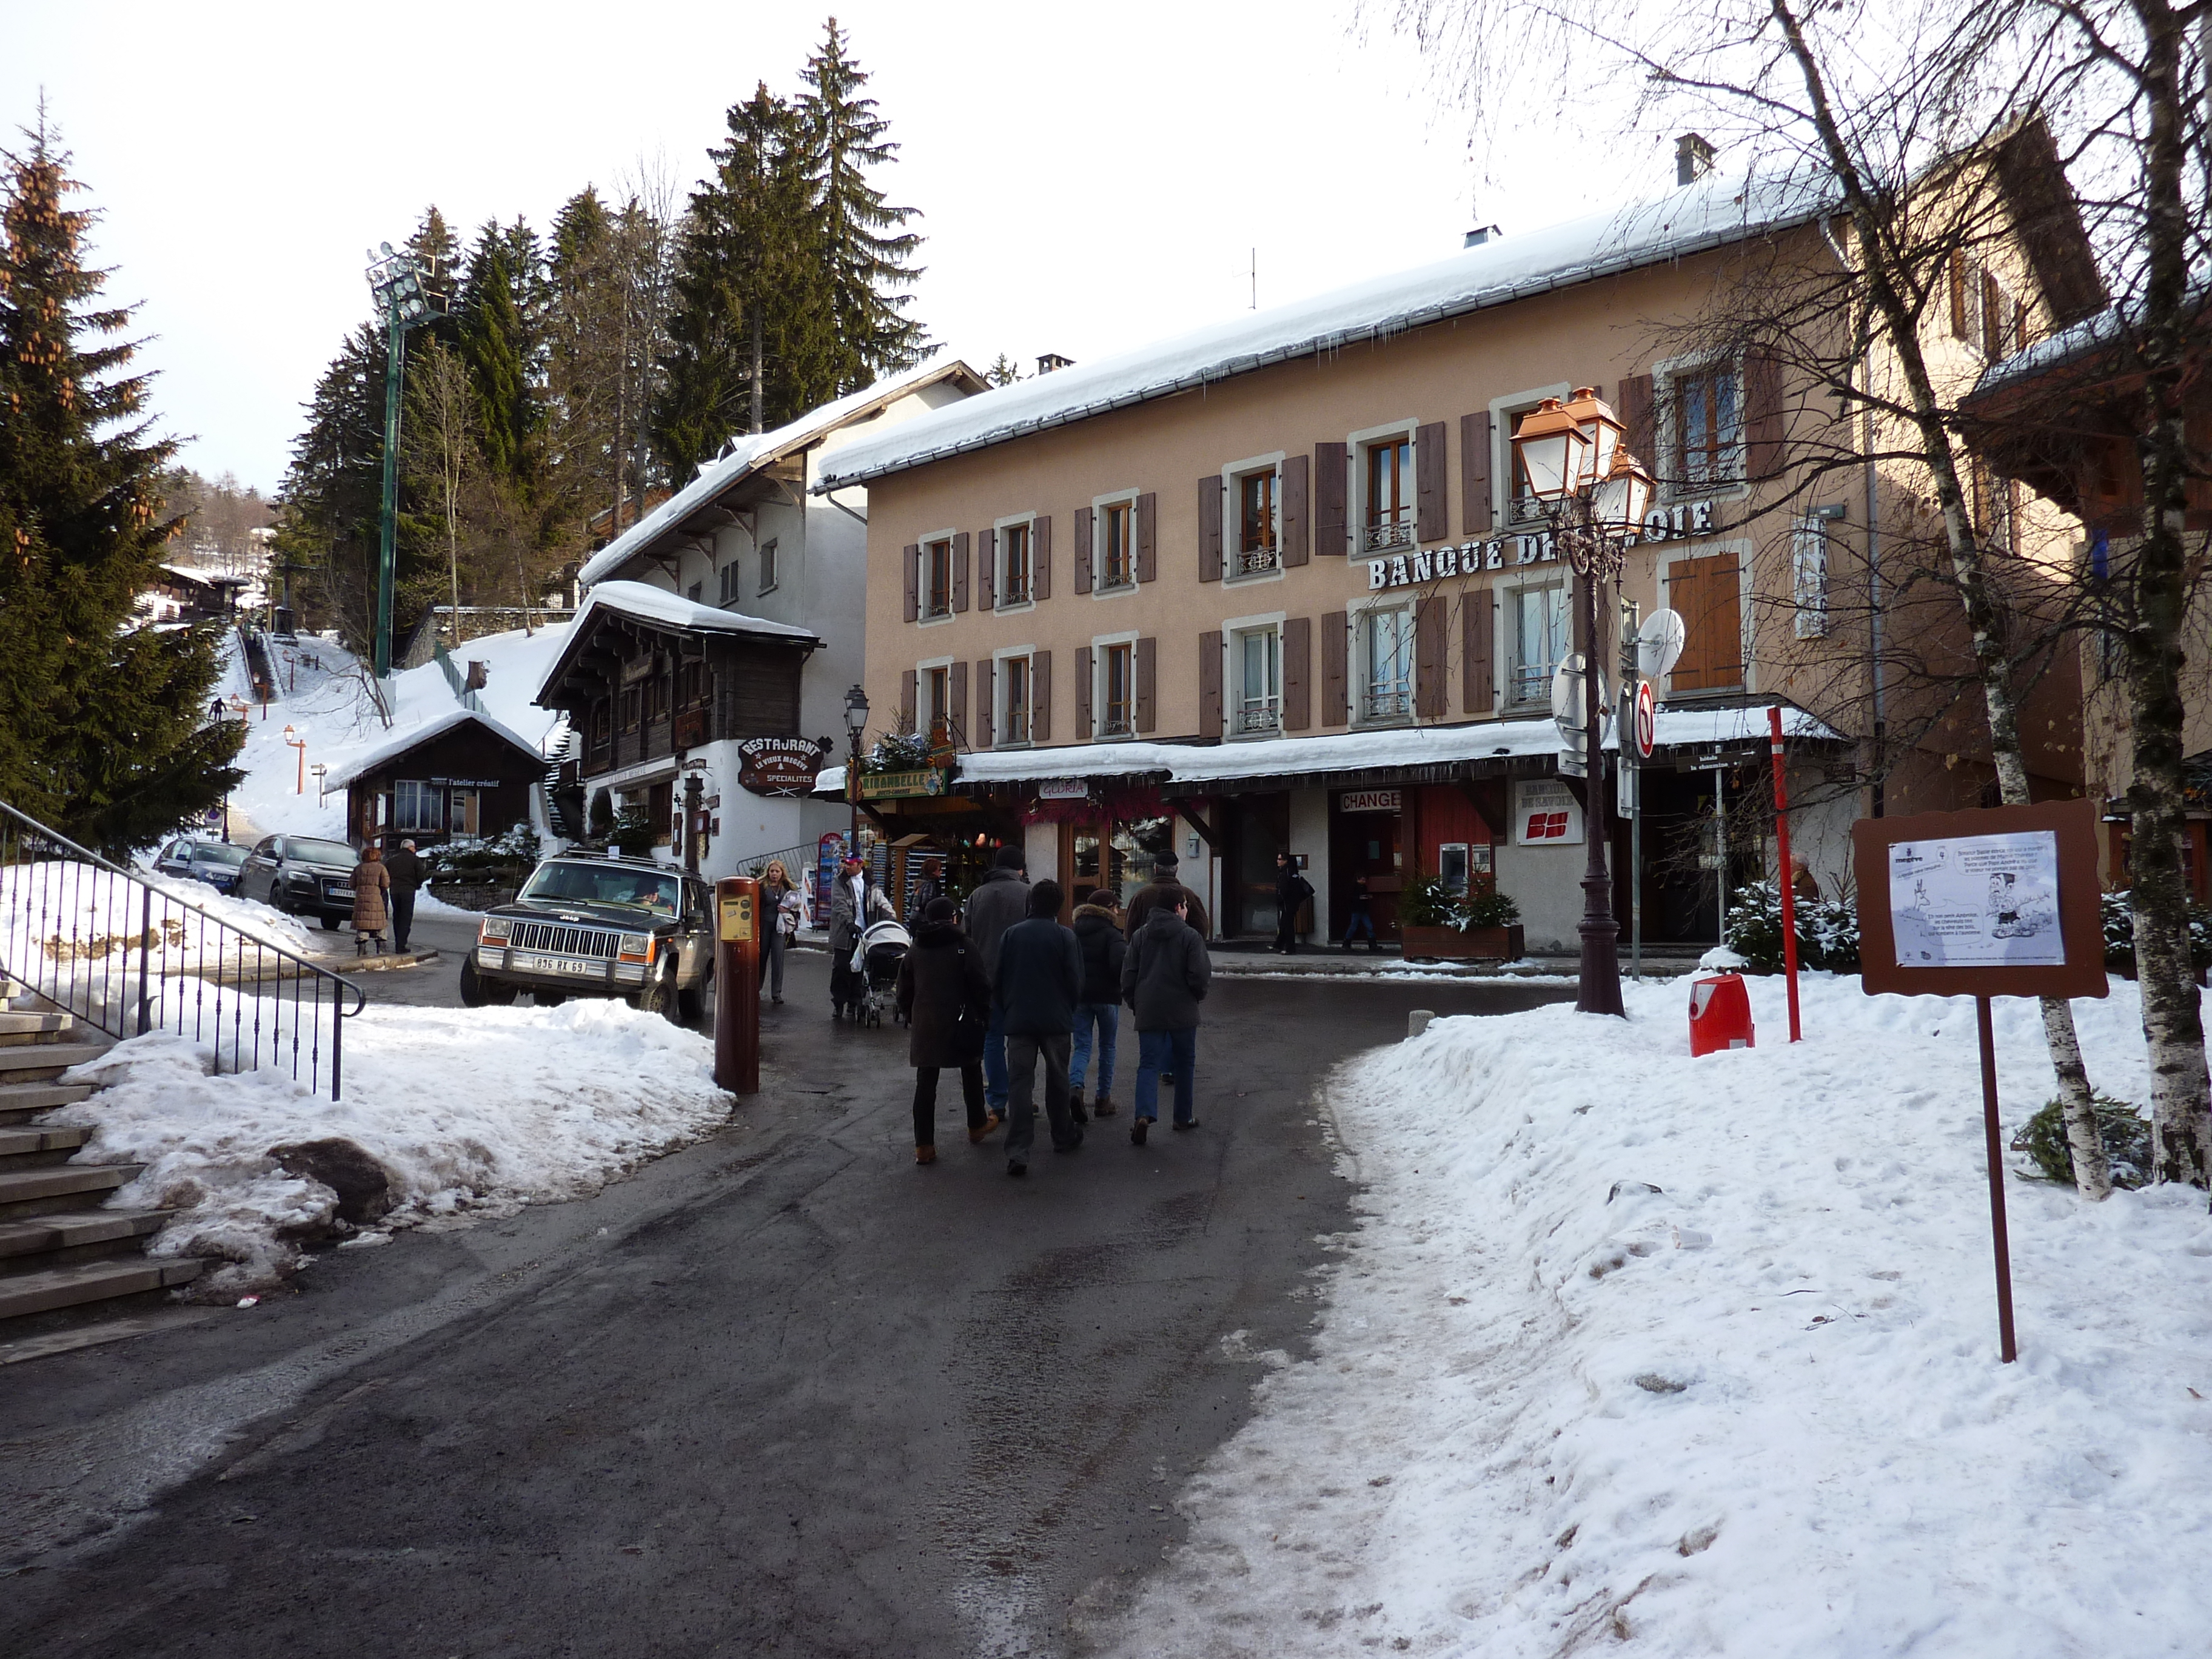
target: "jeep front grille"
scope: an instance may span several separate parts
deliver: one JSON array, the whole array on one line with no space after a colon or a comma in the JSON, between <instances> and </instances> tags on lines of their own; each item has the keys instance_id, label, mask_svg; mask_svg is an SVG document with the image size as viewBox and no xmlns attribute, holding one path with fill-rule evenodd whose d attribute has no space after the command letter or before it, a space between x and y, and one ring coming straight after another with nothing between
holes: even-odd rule
<instances>
[{"instance_id":1,"label":"jeep front grille","mask_svg":"<svg viewBox=\"0 0 2212 1659\"><path fill-rule=\"evenodd\" d=\"M547 954L574 956L610 960L617 957L619 932L518 920L511 924L510 945L513 949Z\"/></svg>"}]
</instances>

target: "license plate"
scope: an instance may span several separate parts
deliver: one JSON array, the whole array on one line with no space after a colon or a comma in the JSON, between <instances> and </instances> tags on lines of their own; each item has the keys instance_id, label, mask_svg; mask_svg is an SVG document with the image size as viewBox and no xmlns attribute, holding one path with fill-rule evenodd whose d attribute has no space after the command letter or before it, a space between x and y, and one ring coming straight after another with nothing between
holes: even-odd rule
<instances>
[{"instance_id":1,"label":"license plate","mask_svg":"<svg viewBox=\"0 0 2212 1659\"><path fill-rule=\"evenodd\" d=\"M337 899L351 900L355 896L354 889L349 886L340 886L333 885L329 890L329 896Z\"/></svg>"},{"instance_id":2,"label":"license plate","mask_svg":"<svg viewBox=\"0 0 2212 1659\"><path fill-rule=\"evenodd\" d=\"M599 964L592 962L557 957L517 955L513 958L514 968L521 971L568 974L586 975L599 971Z\"/></svg>"}]
</instances>

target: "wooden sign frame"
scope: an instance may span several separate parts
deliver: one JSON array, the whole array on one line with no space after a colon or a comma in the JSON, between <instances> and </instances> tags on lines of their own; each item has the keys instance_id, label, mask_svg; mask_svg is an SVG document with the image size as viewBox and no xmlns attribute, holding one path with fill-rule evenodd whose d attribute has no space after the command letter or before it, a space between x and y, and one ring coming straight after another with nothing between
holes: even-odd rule
<instances>
[{"instance_id":1,"label":"wooden sign frame","mask_svg":"<svg viewBox=\"0 0 2212 1659\"><path fill-rule=\"evenodd\" d=\"M2083 799L1857 820L1851 828L1860 927L1862 987L1866 994L2089 998L2108 995L2097 864L2096 803ZM2056 832L2058 869L2058 911L2065 961L2059 966L1903 967L1897 963L1889 894L1888 848L1900 842L1950 839L2035 831Z\"/></svg>"}]
</instances>

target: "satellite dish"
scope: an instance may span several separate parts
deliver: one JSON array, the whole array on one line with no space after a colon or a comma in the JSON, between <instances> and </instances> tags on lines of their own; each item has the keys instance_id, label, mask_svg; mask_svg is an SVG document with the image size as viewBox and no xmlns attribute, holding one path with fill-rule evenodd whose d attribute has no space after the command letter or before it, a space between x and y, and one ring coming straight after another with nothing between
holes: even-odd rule
<instances>
[{"instance_id":1,"label":"satellite dish","mask_svg":"<svg viewBox=\"0 0 2212 1659\"><path fill-rule=\"evenodd\" d=\"M1556 668L1552 684L1552 704L1554 720L1563 732L1579 732L1585 729L1586 708L1583 679L1586 659L1578 652L1566 656ZM1598 678L1598 699L1601 735L1612 729L1614 712L1609 701L1606 679L1601 670Z\"/></svg>"},{"instance_id":2,"label":"satellite dish","mask_svg":"<svg viewBox=\"0 0 2212 1659\"><path fill-rule=\"evenodd\" d=\"M1687 629L1679 613L1670 608L1656 611L1642 624L1638 641L1638 670L1644 678L1656 678L1667 675L1680 657L1686 643Z\"/></svg>"}]
</instances>

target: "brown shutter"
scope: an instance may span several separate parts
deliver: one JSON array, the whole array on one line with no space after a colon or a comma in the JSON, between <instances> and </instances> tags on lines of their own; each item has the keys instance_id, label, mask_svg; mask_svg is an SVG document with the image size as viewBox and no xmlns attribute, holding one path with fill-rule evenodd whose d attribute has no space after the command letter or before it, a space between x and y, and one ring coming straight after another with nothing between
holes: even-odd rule
<instances>
[{"instance_id":1,"label":"brown shutter","mask_svg":"<svg viewBox=\"0 0 2212 1659\"><path fill-rule=\"evenodd\" d=\"M1466 594L1462 600L1463 712L1473 714L1487 714L1493 706L1492 659L1495 633L1492 594L1486 589Z\"/></svg>"},{"instance_id":2,"label":"brown shutter","mask_svg":"<svg viewBox=\"0 0 2212 1659\"><path fill-rule=\"evenodd\" d=\"M914 670L902 671L901 678L900 708L900 729L902 733L915 731L917 713L918 673Z\"/></svg>"},{"instance_id":3,"label":"brown shutter","mask_svg":"<svg viewBox=\"0 0 2212 1659\"><path fill-rule=\"evenodd\" d=\"M978 610L988 612L995 609L995 571L996 530L993 529L976 532L976 595Z\"/></svg>"},{"instance_id":4,"label":"brown shutter","mask_svg":"<svg viewBox=\"0 0 2212 1659\"><path fill-rule=\"evenodd\" d=\"M1146 491L1137 498L1136 507L1135 577L1139 583L1150 582L1157 579L1157 494Z\"/></svg>"},{"instance_id":5,"label":"brown shutter","mask_svg":"<svg viewBox=\"0 0 2212 1659\"><path fill-rule=\"evenodd\" d=\"M1742 684L1741 618L1739 570L1735 555L1723 555L1705 558L1677 560L1668 568L1668 604L1684 617L1686 638L1683 653L1672 674L1672 691L1735 689Z\"/></svg>"},{"instance_id":6,"label":"brown shutter","mask_svg":"<svg viewBox=\"0 0 2212 1659\"><path fill-rule=\"evenodd\" d=\"M1291 617L1284 623L1282 641L1283 706L1283 726L1285 731L1304 731L1311 727L1310 668L1312 621L1306 617Z\"/></svg>"},{"instance_id":7,"label":"brown shutter","mask_svg":"<svg viewBox=\"0 0 2212 1659\"><path fill-rule=\"evenodd\" d=\"M903 568L903 620L909 623L915 623L919 614L918 584L919 580L920 544L907 544L902 550L902 561Z\"/></svg>"},{"instance_id":8,"label":"brown shutter","mask_svg":"<svg viewBox=\"0 0 2212 1659\"><path fill-rule=\"evenodd\" d=\"M1472 536L1486 535L1492 526L1491 501L1492 417L1486 410L1463 415L1461 419L1462 474L1463 533Z\"/></svg>"},{"instance_id":9,"label":"brown shutter","mask_svg":"<svg viewBox=\"0 0 2212 1659\"><path fill-rule=\"evenodd\" d=\"M1157 657L1157 638L1147 636L1136 640L1133 653L1134 688L1134 728L1139 733L1150 733L1157 729L1156 665Z\"/></svg>"},{"instance_id":10,"label":"brown shutter","mask_svg":"<svg viewBox=\"0 0 2212 1659\"><path fill-rule=\"evenodd\" d=\"M1347 552L1347 445L1326 441L1316 445L1314 452L1313 538L1316 555L1323 557L1345 556Z\"/></svg>"},{"instance_id":11,"label":"brown shutter","mask_svg":"<svg viewBox=\"0 0 2212 1659\"><path fill-rule=\"evenodd\" d=\"M1079 595L1090 594L1093 590L1094 527L1092 508L1086 507L1075 509L1073 522L1073 591Z\"/></svg>"},{"instance_id":12,"label":"brown shutter","mask_svg":"<svg viewBox=\"0 0 2212 1659\"><path fill-rule=\"evenodd\" d=\"M968 730L967 696L969 669L966 661L962 659L951 663L948 678L949 723L956 744L966 739Z\"/></svg>"},{"instance_id":13,"label":"brown shutter","mask_svg":"<svg viewBox=\"0 0 2212 1659\"><path fill-rule=\"evenodd\" d=\"M1223 573L1223 488L1221 477L1217 474L1202 477L1197 486L1199 578L1202 582L1221 580Z\"/></svg>"},{"instance_id":14,"label":"brown shutter","mask_svg":"<svg viewBox=\"0 0 2212 1659\"><path fill-rule=\"evenodd\" d=\"M1623 441L1633 455L1656 476L1661 470L1653 430L1653 377L1649 374L1626 376L1619 382L1617 414L1624 425Z\"/></svg>"},{"instance_id":15,"label":"brown shutter","mask_svg":"<svg viewBox=\"0 0 2212 1659\"><path fill-rule=\"evenodd\" d=\"M1041 743L1049 741L1051 718L1051 652L1048 649L1034 652L1031 656L1031 740Z\"/></svg>"},{"instance_id":16,"label":"brown shutter","mask_svg":"<svg viewBox=\"0 0 2212 1659\"><path fill-rule=\"evenodd\" d=\"M1423 719L1441 719L1449 708L1446 678L1446 601L1441 594L1429 594L1418 599L1415 609L1415 707L1417 714Z\"/></svg>"},{"instance_id":17,"label":"brown shutter","mask_svg":"<svg viewBox=\"0 0 2212 1659\"><path fill-rule=\"evenodd\" d=\"M977 660L975 679L975 747L988 748L993 746L995 709L995 661L990 658Z\"/></svg>"},{"instance_id":18,"label":"brown shutter","mask_svg":"<svg viewBox=\"0 0 2212 1659\"><path fill-rule=\"evenodd\" d=\"M1416 432L1416 536L1420 542L1441 541L1449 538L1446 459L1447 428L1442 422L1420 425Z\"/></svg>"},{"instance_id":19,"label":"brown shutter","mask_svg":"<svg viewBox=\"0 0 2212 1659\"><path fill-rule=\"evenodd\" d=\"M1288 454L1282 466L1282 537L1281 563L1286 568L1308 564L1310 555L1310 459L1304 453Z\"/></svg>"},{"instance_id":20,"label":"brown shutter","mask_svg":"<svg viewBox=\"0 0 2212 1659\"><path fill-rule=\"evenodd\" d=\"M1074 737L1079 740L1088 740L1094 733L1093 693L1095 673L1094 647L1087 645L1077 648L1075 655L1076 674L1076 708Z\"/></svg>"},{"instance_id":21,"label":"brown shutter","mask_svg":"<svg viewBox=\"0 0 2212 1659\"><path fill-rule=\"evenodd\" d=\"M1199 642L1200 730L1200 736L1218 736L1222 728L1222 632L1216 630L1201 633Z\"/></svg>"},{"instance_id":22,"label":"brown shutter","mask_svg":"<svg viewBox=\"0 0 2212 1659\"><path fill-rule=\"evenodd\" d=\"M1052 520L1049 514L1039 514L1032 521L1031 538L1033 598L1040 601L1049 599L1051 588L1051 535Z\"/></svg>"},{"instance_id":23,"label":"brown shutter","mask_svg":"<svg viewBox=\"0 0 2212 1659\"><path fill-rule=\"evenodd\" d=\"M1954 250L1950 255L1948 270L1950 327L1953 337L1963 340L1969 337L1967 295L1968 290L1968 262L1963 252Z\"/></svg>"},{"instance_id":24,"label":"brown shutter","mask_svg":"<svg viewBox=\"0 0 2212 1659\"><path fill-rule=\"evenodd\" d=\"M970 546L969 532L956 532L952 543L952 609L957 613L963 613L969 609L969 573Z\"/></svg>"},{"instance_id":25,"label":"brown shutter","mask_svg":"<svg viewBox=\"0 0 2212 1659\"><path fill-rule=\"evenodd\" d=\"M1781 365L1770 356L1753 355L1744 363L1747 478L1755 481L1779 477L1784 461L1784 417Z\"/></svg>"},{"instance_id":26,"label":"brown shutter","mask_svg":"<svg viewBox=\"0 0 2212 1659\"><path fill-rule=\"evenodd\" d=\"M1322 700L1321 723L1325 726L1346 724L1348 718L1347 651L1348 644L1348 615L1344 611L1325 613L1320 620L1321 646L1320 649Z\"/></svg>"}]
</instances>

